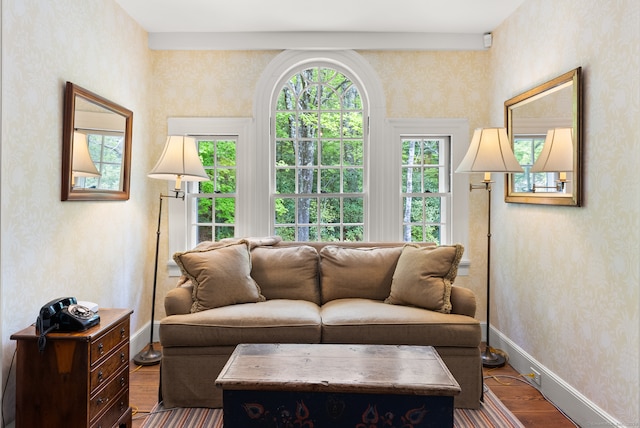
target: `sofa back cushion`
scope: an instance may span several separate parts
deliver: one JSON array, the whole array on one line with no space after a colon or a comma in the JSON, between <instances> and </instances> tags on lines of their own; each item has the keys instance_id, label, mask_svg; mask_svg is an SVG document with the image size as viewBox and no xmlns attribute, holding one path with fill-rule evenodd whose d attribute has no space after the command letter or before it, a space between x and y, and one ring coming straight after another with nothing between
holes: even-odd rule
<instances>
[{"instance_id":1,"label":"sofa back cushion","mask_svg":"<svg viewBox=\"0 0 640 428\"><path fill-rule=\"evenodd\" d=\"M362 298L378 300L383 300L389 296L394 272L400 255L402 251L402 244L395 247L376 247L356 248L331 245L326 245L320 251L321 293L323 303L336 299L349 298Z\"/></svg>"},{"instance_id":2,"label":"sofa back cushion","mask_svg":"<svg viewBox=\"0 0 640 428\"><path fill-rule=\"evenodd\" d=\"M286 247L258 246L251 251L252 270L251 275L260 287L262 294L267 300L276 299L283 299L306 300L317 304L321 304L318 277L318 254L315 248L305 245Z\"/></svg>"}]
</instances>

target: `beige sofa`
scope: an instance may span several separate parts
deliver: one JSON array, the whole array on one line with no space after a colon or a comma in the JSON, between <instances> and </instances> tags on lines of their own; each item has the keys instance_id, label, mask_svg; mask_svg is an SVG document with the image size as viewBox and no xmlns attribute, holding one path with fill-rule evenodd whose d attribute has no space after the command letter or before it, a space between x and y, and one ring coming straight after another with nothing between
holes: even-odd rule
<instances>
[{"instance_id":1,"label":"beige sofa","mask_svg":"<svg viewBox=\"0 0 640 428\"><path fill-rule=\"evenodd\" d=\"M202 244L188 252L176 254L174 258L184 273L177 287L165 296L166 317L160 321L159 332L163 353L161 365L161 396L166 407L222 407L222 395L213 383L237 344L244 343L340 343L424 345L434 346L460 385L463 392L455 398L455 407L478 408L482 393L482 369L480 353L481 329L475 317L476 303L474 294L470 290L452 285L463 249L459 245L437 247L431 244L377 243L308 243L250 239Z\"/></svg>"}]
</instances>

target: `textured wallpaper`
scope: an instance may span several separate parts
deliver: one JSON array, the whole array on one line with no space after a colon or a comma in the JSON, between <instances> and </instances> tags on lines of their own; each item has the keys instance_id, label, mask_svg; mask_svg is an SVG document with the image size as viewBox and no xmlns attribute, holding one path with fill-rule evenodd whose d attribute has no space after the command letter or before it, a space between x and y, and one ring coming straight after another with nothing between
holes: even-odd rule
<instances>
[{"instance_id":1,"label":"textured wallpaper","mask_svg":"<svg viewBox=\"0 0 640 428\"><path fill-rule=\"evenodd\" d=\"M132 331L138 331L148 321L158 193L166 189L166 183L145 177L162 151L169 116L251 117L258 77L278 51L148 51L146 34L111 0L3 0L2 5L2 101L1 238L2 252L1 305L3 373L7 371L12 349L8 335L34 321L39 306L50 298L69 294L107 306L135 308ZM627 179L640 167L638 118L639 114L639 3L635 0L529 0L494 32L494 46L486 52L360 52L376 71L384 88L388 117L468 118L471 130L480 126L503 126L503 101L580 65L585 76L585 206L581 208L530 206L503 203L503 181L497 178L493 193L493 324L523 349L611 415L629 424L640 420L638 384L639 316L640 192L637 180ZM134 111L131 199L126 202L60 202L62 95L66 79L102 95ZM486 193L470 192L469 248L472 264L469 276L458 278L457 283L473 289L478 297L478 318L484 321L486 252ZM163 317L162 295L176 284L161 263L156 318ZM169 259L167 240L162 240L161 261Z\"/></svg>"},{"instance_id":2,"label":"textured wallpaper","mask_svg":"<svg viewBox=\"0 0 640 428\"><path fill-rule=\"evenodd\" d=\"M96 302L102 307L123 307L137 310L132 317L132 332L140 329L150 316L150 300L155 234L148 226L155 215L148 208L155 200L155 193L148 192L146 151L149 118L148 79L151 65L146 33L111 0L2 0L2 122L1 209L1 301L3 374L5 380L15 345L8 336L34 322L41 306L51 299L66 296ZM131 200L124 202L60 202L63 94L66 81L71 81L134 111L132 157ZM5 410L12 412L14 384L9 384Z\"/></svg>"},{"instance_id":3,"label":"textured wallpaper","mask_svg":"<svg viewBox=\"0 0 640 428\"><path fill-rule=\"evenodd\" d=\"M494 44L491 50L492 78L491 116L496 122L503 117L501 102L579 66L584 68L584 207L578 208L503 204L499 192L494 200L496 229L492 238L495 243L494 288L496 296L492 302L492 323L514 342L590 400L623 423L634 427L640 420L639 329L640 281L638 257L640 253L640 183L633 178L640 165L640 106L640 3L635 0L614 1L584 0L529 0L494 32Z\"/></svg>"}]
</instances>

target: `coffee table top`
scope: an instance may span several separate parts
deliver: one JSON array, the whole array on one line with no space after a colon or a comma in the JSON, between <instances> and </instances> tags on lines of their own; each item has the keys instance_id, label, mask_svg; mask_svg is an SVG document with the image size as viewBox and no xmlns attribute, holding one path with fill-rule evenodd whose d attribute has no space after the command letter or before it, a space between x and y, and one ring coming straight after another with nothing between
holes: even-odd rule
<instances>
[{"instance_id":1,"label":"coffee table top","mask_svg":"<svg viewBox=\"0 0 640 428\"><path fill-rule=\"evenodd\" d=\"M460 394L460 387L433 347L426 346L327 344L242 344L237 346L216 381L216 386L230 390L317 391L326 392L453 396Z\"/></svg>"}]
</instances>

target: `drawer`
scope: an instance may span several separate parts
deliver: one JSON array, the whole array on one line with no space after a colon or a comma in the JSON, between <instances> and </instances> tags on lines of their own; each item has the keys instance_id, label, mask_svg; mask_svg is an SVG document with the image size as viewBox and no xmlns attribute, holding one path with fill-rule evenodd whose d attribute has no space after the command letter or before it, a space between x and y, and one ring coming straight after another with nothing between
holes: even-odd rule
<instances>
[{"instance_id":1,"label":"drawer","mask_svg":"<svg viewBox=\"0 0 640 428\"><path fill-rule=\"evenodd\" d=\"M127 389L122 392L122 394L113 401L110 406L100 418L90 425L91 428L113 428L117 422L123 420L123 415L127 414L127 424L130 419L129 398L129 390Z\"/></svg>"},{"instance_id":2,"label":"drawer","mask_svg":"<svg viewBox=\"0 0 640 428\"><path fill-rule=\"evenodd\" d=\"M92 367L100 359L108 354L123 342L129 340L129 321L128 319L115 326L105 334L97 338L91 342L91 348L90 363Z\"/></svg>"},{"instance_id":3,"label":"drawer","mask_svg":"<svg viewBox=\"0 0 640 428\"><path fill-rule=\"evenodd\" d=\"M91 395L106 382L126 364L128 368L129 354L129 342L122 344L122 346L91 371L90 380L90 395Z\"/></svg>"},{"instance_id":4,"label":"drawer","mask_svg":"<svg viewBox=\"0 0 640 428\"><path fill-rule=\"evenodd\" d=\"M92 395L89 404L90 421L94 419L105 411L105 409L110 408L115 400L124 389L128 390L129 378L129 371L127 366L124 370L122 370L105 385L105 387L98 391L96 394Z\"/></svg>"}]
</instances>

